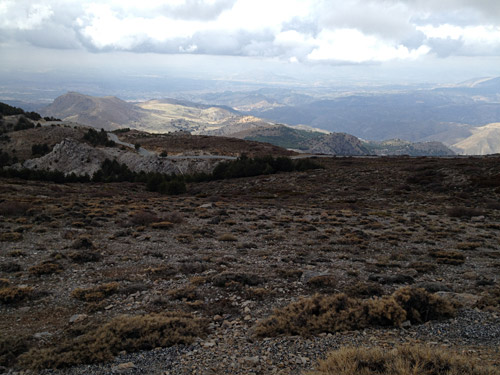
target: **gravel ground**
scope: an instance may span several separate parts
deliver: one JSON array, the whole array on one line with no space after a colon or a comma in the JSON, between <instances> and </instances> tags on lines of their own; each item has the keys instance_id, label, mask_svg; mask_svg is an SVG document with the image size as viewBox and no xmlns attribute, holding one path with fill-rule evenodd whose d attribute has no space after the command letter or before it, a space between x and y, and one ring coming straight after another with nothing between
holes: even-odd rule
<instances>
[{"instance_id":1,"label":"gravel ground","mask_svg":"<svg viewBox=\"0 0 500 375\"><path fill-rule=\"evenodd\" d=\"M373 346L390 347L396 344L425 342L430 346L460 347L463 352L483 354L493 360L495 355L500 359L500 319L497 314L471 309L461 309L453 319L397 329L369 329L357 332L349 332L305 338L299 336L271 338L254 341L246 328L238 322L232 325L222 324L215 327L215 333L188 346L177 346L138 353L122 354L116 357L114 362L98 365L87 365L59 371L47 370L41 374L76 375L133 374L161 374L166 375L183 374L198 374L202 375L219 374L295 374L314 369L318 359L324 358L327 352L343 346ZM13 375L18 373L8 372Z\"/></svg>"}]
</instances>

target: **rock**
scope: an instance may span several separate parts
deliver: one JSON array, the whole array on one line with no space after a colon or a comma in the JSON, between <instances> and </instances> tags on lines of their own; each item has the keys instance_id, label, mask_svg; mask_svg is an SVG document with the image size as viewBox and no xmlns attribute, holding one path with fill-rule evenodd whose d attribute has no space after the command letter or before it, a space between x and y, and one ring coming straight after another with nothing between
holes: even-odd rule
<instances>
[{"instance_id":1,"label":"rock","mask_svg":"<svg viewBox=\"0 0 500 375\"><path fill-rule=\"evenodd\" d=\"M71 316L69 320L69 322L70 324L79 323L87 319L88 317L88 315L86 314L76 314L72 316Z\"/></svg>"},{"instance_id":2,"label":"rock","mask_svg":"<svg viewBox=\"0 0 500 375\"><path fill-rule=\"evenodd\" d=\"M127 363L122 363L118 365L113 367L112 370L114 372L120 373L124 373L129 371L135 368L135 364L132 362L125 362Z\"/></svg>"},{"instance_id":3,"label":"rock","mask_svg":"<svg viewBox=\"0 0 500 375\"><path fill-rule=\"evenodd\" d=\"M402 329L403 328L407 328L411 327L411 323L410 320L407 320L405 321L401 324Z\"/></svg>"},{"instance_id":4,"label":"rock","mask_svg":"<svg viewBox=\"0 0 500 375\"><path fill-rule=\"evenodd\" d=\"M207 204L200 205L199 208L211 208L213 207L213 203L205 203Z\"/></svg>"},{"instance_id":5,"label":"rock","mask_svg":"<svg viewBox=\"0 0 500 375\"><path fill-rule=\"evenodd\" d=\"M43 332L36 333L32 336L36 339L41 340L39 339L44 339L48 338L52 336L52 333L45 331Z\"/></svg>"},{"instance_id":6,"label":"rock","mask_svg":"<svg viewBox=\"0 0 500 375\"><path fill-rule=\"evenodd\" d=\"M216 346L216 345L215 341L207 341L203 343L202 346L206 348L210 348Z\"/></svg>"}]
</instances>

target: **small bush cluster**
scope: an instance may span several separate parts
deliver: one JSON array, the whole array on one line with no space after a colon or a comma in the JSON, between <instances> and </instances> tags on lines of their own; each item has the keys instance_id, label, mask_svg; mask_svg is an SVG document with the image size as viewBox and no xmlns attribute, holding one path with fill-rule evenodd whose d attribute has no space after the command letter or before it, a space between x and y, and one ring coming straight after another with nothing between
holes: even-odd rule
<instances>
[{"instance_id":1,"label":"small bush cluster","mask_svg":"<svg viewBox=\"0 0 500 375\"><path fill-rule=\"evenodd\" d=\"M28 339L21 337L4 336L6 337L0 337L0 366L10 367L14 365L18 356L23 353L28 351L29 347Z\"/></svg>"},{"instance_id":2,"label":"small bush cluster","mask_svg":"<svg viewBox=\"0 0 500 375\"><path fill-rule=\"evenodd\" d=\"M500 370L483 366L467 357L461 356L449 350L437 348L432 348L419 345L405 345L389 350L377 348L344 348L331 352L325 360L320 361L317 371L310 375L409 375L413 374L428 375L500 375Z\"/></svg>"},{"instance_id":3,"label":"small bush cluster","mask_svg":"<svg viewBox=\"0 0 500 375\"><path fill-rule=\"evenodd\" d=\"M54 347L39 349L33 349L19 357L20 363L25 367L37 370L45 368L61 368L73 366L79 364L85 364L109 361L121 351L133 352L153 349L157 347L167 347L178 344L190 344L197 337L206 335L207 325L205 321L184 313L170 313L168 314L155 314L135 316L120 316L94 330L84 334L72 340L68 340Z\"/></svg>"},{"instance_id":4,"label":"small bush cluster","mask_svg":"<svg viewBox=\"0 0 500 375\"><path fill-rule=\"evenodd\" d=\"M453 207L448 210L448 216L456 218L471 218L471 217L484 215L484 212L480 210L473 208L465 207L459 206L461 207Z\"/></svg>"},{"instance_id":5,"label":"small bush cluster","mask_svg":"<svg viewBox=\"0 0 500 375\"><path fill-rule=\"evenodd\" d=\"M31 267L28 270L30 274L37 276L47 275L60 272L64 269L63 268L59 263L55 263L50 261L46 261Z\"/></svg>"},{"instance_id":6,"label":"small bush cluster","mask_svg":"<svg viewBox=\"0 0 500 375\"><path fill-rule=\"evenodd\" d=\"M5 286L0 289L0 303L5 304L12 304L20 302L28 298L32 295L33 291L32 287L24 287L22 288L14 286Z\"/></svg>"},{"instance_id":7,"label":"small bush cluster","mask_svg":"<svg viewBox=\"0 0 500 375\"><path fill-rule=\"evenodd\" d=\"M317 169L323 167L309 159L301 159L294 161L287 157L279 157L275 158L271 156L258 157L254 158L249 158L245 155L243 155L236 160L219 163L214 170L211 177L216 180L232 178L246 177L250 177L259 175L272 174L280 172L303 171L310 169Z\"/></svg>"},{"instance_id":8,"label":"small bush cluster","mask_svg":"<svg viewBox=\"0 0 500 375\"><path fill-rule=\"evenodd\" d=\"M110 295L117 293L119 290L119 283L115 282L103 284L94 287L84 288L78 288L74 290L71 294L72 297L82 301L88 302L99 301Z\"/></svg>"},{"instance_id":9,"label":"small bush cluster","mask_svg":"<svg viewBox=\"0 0 500 375\"><path fill-rule=\"evenodd\" d=\"M27 203L25 203L17 201L4 201L0 203L0 215L7 216L21 216L26 214L30 207Z\"/></svg>"},{"instance_id":10,"label":"small bush cluster","mask_svg":"<svg viewBox=\"0 0 500 375\"><path fill-rule=\"evenodd\" d=\"M39 157L43 156L47 154L51 151L49 146L45 143L43 144L36 144L32 145L32 156Z\"/></svg>"},{"instance_id":11,"label":"small bush cluster","mask_svg":"<svg viewBox=\"0 0 500 375\"><path fill-rule=\"evenodd\" d=\"M113 147L117 144L113 141L109 140L107 133L102 128L99 132L94 129L89 129L83 138L87 141L92 145L95 146L100 146Z\"/></svg>"},{"instance_id":12,"label":"small bush cluster","mask_svg":"<svg viewBox=\"0 0 500 375\"><path fill-rule=\"evenodd\" d=\"M13 129L14 131L18 131L27 129L31 129L35 127L35 126L27 117L23 116L21 116L18 120Z\"/></svg>"},{"instance_id":13,"label":"small bush cluster","mask_svg":"<svg viewBox=\"0 0 500 375\"><path fill-rule=\"evenodd\" d=\"M261 174L267 174L292 171L303 171L309 169L324 168L309 159L302 159L295 161L285 157L274 158L270 156L252 159L242 155L238 160L219 163L211 174L199 173L200 174L178 176L152 172L146 173L142 171L139 173L131 171L126 164L107 159L103 162L100 169L91 177L87 175L64 174L63 172L57 171L22 169L0 169L0 177L15 178L30 180L51 181L56 183L117 182L137 182L146 183L146 190L169 195L185 194L187 190L186 183L208 181L231 178L255 176ZM102 144L106 134L103 130L99 133L91 128L86 135L90 143ZM4 163L11 163L10 157L7 153L7 159Z\"/></svg>"},{"instance_id":14,"label":"small bush cluster","mask_svg":"<svg viewBox=\"0 0 500 375\"><path fill-rule=\"evenodd\" d=\"M431 257L436 258L437 262L442 264L459 265L463 264L465 261L465 257L462 252L457 251L449 250L451 251L445 250L440 250L436 251L431 251L429 254Z\"/></svg>"},{"instance_id":15,"label":"small bush cluster","mask_svg":"<svg viewBox=\"0 0 500 375\"><path fill-rule=\"evenodd\" d=\"M255 286L261 284L264 280L259 276L254 274L244 273L237 273L227 271L229 272L224 272L214 276L212 279L213 285L220 287L225 287L229 284L236 283L251 286Z\"/></svg>"},{"instance_id":16,"label":"small bush cluster","mask_svg":"<svg viewBox=\"0 0 500 375\"><path fill-rule=\"evenodd\" d=\"M255 330L256 336L261 337L284 335L302 335L306 336L326 332L333 332L364 329L370 326L399 326L408 319L411 323L420 323L435 319L451 317L454 313L454 309L450 303L434 294L427 293L424 289L406 287L398 290L391 295L378 298L363 300L349 297L345 294L323 295L316 295L310 298L303 298L281 309L275 311L273 316L258 323Z\"/></svg>"}]
</instances>

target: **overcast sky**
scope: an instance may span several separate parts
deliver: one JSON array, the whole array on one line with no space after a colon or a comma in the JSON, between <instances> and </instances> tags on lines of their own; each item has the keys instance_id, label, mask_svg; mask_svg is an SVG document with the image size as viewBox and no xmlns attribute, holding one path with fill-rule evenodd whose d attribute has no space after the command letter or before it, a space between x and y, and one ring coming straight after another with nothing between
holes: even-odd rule
<instances>
[{"instance_id":1,"label":"overcast sky","mask_svg":"<svg viewBox=\"0 0 500 375\"><path fill-rule=\"evenodd\" d=\"M304 72L310 69L323 72L348 72L353 75L374 74L391 69L402 74L421 73L439 77L442 72L454 71L469 78L500 74L500 0L140 0L0 0L0 69L4 72L20 69L39 71L82 65L110 67L119 60L137 68L142 65L171 66L212 73L227 69L236 75L238 66L264 70L285 67L283 72Z\"/></svg>"}]
</instances>

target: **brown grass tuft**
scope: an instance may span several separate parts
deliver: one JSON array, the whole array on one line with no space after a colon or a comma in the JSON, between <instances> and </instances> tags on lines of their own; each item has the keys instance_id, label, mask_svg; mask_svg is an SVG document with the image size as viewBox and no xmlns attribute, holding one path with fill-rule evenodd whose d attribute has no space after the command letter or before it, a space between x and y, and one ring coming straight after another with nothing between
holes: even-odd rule
<instances>
[{"instance_id":1,"label":"brown grass tuft","mask_svg":"<svg viewBox=\"0 0 500 375\"><path fill-rule=\"evenodd\" d=\"M60 264L51 262L50 261L46 261L31 267L28 269L29 273L36 276L40 276L45 275L61 272L63 268Z\"/></svg>"},{"instance_id":2,"label":"brown grass tuft","mask_svg":"<svg viewBox=\"0 0 500 375\"><path fill-rule=\"evenodd\" d=\"M0 303L5 304L11 304L19 302L26 299L32 295L33 289L30 287L24 287L22 288L14 286L6 286L1 288L0 289Z\"/></svg>"},{"instance_id":3,"label":"brown grass tuft","mask_svg":"<svg viewBox=\"0 0 500 375\"><path fill-rule=\"evenodd\" d=\"M351 298L344 294L336 294L328 296L316 295L310 298L303 298L287 306L280 310L276 310L272 316L258 323L255 329L256 336L263 337L286 335L301 335L305 336L327 332L364 329L370 326L398 326L407 320L413 323L421 323L429 320L450 317L454 314L454 308L446 301L436 295L428 293L423 289L406 287L398 290L391 295L378 298L361 300L356 298Z\"/></svg>"},{"instance_id":4,"label":"brown grass tuft","mask_svg":"<svg viewBox=\"0 0 500 375\"><path fill-rule=\"evenodd\" d=\"M437 348L431 348L420 345L413 346L405 345L396 348L390 351L379 348L344 348L331 352L327 358L321 361L317 370L309 375L412 375L416 374L423 375L500 375L499 369L485 367L475 362L469 357L465 357L448 350Z\"/></svg>"},{"instance_id":5,"label":"brown grass tuft","mask_svg":"<svg viewBox=\"0 0 500 375\"><path fill-rule=\"evenodd\" d=\"M89 302L102 300L106 297L111 295L117 293L119 289L119 283L115 282L104 284L93 287L85 288L78 288L74 290L71 294L72 297L82 301Z\"/></svg>"},{"instance_id":6,"label":"brown grass tuft","mask_svg":"<svg viewBox=\"0 0 500 375\"><path fill-rule=\"evenodd\" d=\"M438 251L432 251L428 254L432 257L436 259L438 263L454 265L460 265L464 263L465 261L465 257L461 252L457 251L450 250L450 251L445 250L442 250Z\"/></svg>"},{"instance_id":7,"label":"brown grass tuft","mask_svg":"<svg viewBox=\"0 0 500 375\"><path fill-rule=\"evenodd\" d=\"M33 349L20 356L20 363L25 367L37 370L45 368L60 368L83 364L102 362L111 360L121 351L134 352L142 350L149 350L159 347L167 347L177 344L190 344L197 336L204 336L207 330L205 321L184 313L171 313L167 314L155 314L135 316L120 316L98 328L72 340L68 340L54 347L39 349Z\"/></svg>"}]
</instances>

